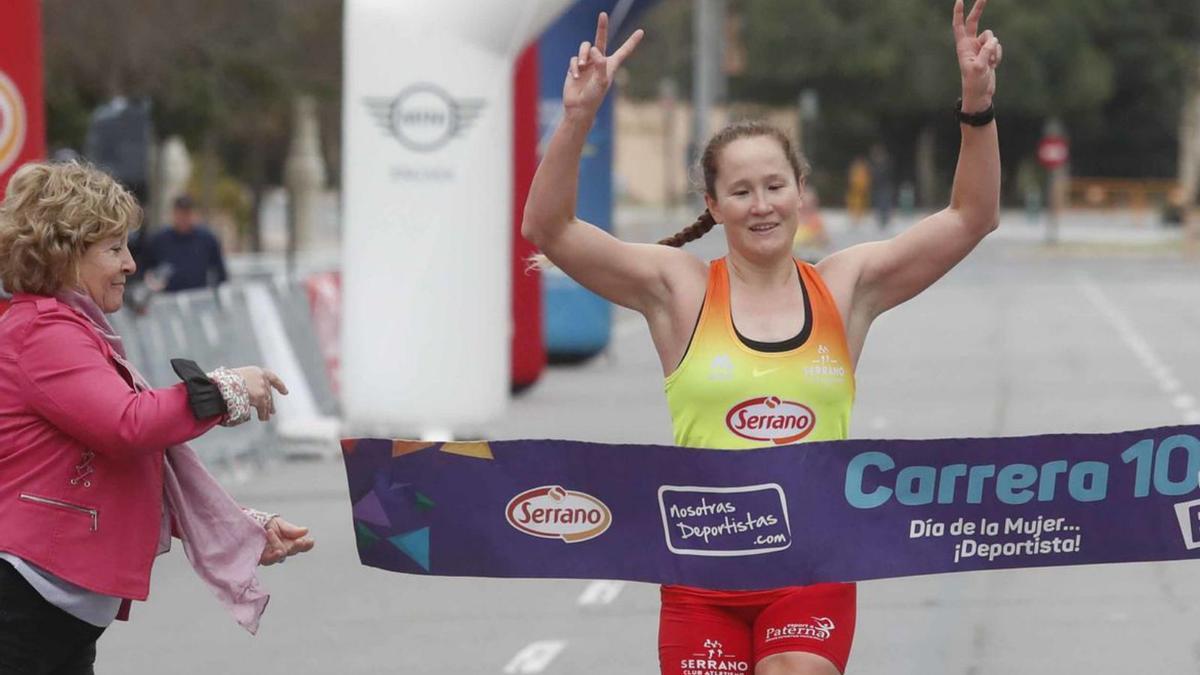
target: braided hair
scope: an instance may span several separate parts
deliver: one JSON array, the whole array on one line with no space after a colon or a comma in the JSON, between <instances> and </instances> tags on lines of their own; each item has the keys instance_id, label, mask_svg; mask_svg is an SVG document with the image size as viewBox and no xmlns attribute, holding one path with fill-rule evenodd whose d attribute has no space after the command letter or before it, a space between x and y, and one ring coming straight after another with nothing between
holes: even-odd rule
<instances>
[{"instance_id":1,"label":"braided hair","mask_svg":"<svg viewBox=\"0 0 1200 675\"><path fill-rule=\"evenodd\" d=\"M702 173L705 193L712 198L715 194L715 183L718 171L717 163L721 151L735 140L758 137L771 137L779 143L792 168L798 185L808 173L808 163L795 151L787 134L776 127L765 122L752 120L731 123L719 131L710 139L700 159L700 168ZM693 223L682 230L657 242L662 245L680 247L699 238L711 230L716 222L707 208Z\"/></svg>"},{"instance_id":2,"label":"braided hair","mask_svg":"<svg viewBox=\"0 0 1200 675\"><path fill-rule=\"evenodd\" d=\"M713 228L716 224L715 220L707 208L691 225L690 225L676 233L657 242L658 244L675 247L681 247L688 242L693 241L701 237Z\"/></svg>"}]
</instances>

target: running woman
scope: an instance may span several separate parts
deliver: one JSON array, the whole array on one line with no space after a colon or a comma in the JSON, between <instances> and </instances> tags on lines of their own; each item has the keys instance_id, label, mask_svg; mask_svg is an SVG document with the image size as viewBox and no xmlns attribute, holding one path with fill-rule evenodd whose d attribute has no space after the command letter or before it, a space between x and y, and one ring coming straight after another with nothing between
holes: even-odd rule
<instances>
[{"instance_id":1,"label":"running woman","mask_svg":"<svg viewBox=\"0 0 1200 675\"><path fill-rule=\"evenodd\" d=\"M644 315L661 362L677 445L732 450L803 441L846 438L854 393L854 370L871 324L877 316L922 292L961 260L998 224L1000 161L992 101L1002 49L992 31L977 32L986 0L977 0L967 17L962 0L955 1L952 22L962 80L960 155L949 205L891 239L849 247L809 266L791 255L804 197L805 166L783 133L765 124L739 122L718 132L702 154L706 210L690 227L657 244L628 244L575 217L579 162L586 136L617 70L643 38L640 29L612 54L607 56L607 16L599 16L594 42L583 42L570 63L563 90L564 113L537 171L526 206L522 232L557 266L593 292ZM757 675L827 675L845 671L856 620L856 590L853 584L824 584L747 592L671 587L662 588L659 646L661 672L668 675L753 672ZM724 225L728 256L706 263L678 247L707 233L717 223ZM784 413L792 426L766 430L749 422L773 410Z\"/></svg>"}]
</instances>

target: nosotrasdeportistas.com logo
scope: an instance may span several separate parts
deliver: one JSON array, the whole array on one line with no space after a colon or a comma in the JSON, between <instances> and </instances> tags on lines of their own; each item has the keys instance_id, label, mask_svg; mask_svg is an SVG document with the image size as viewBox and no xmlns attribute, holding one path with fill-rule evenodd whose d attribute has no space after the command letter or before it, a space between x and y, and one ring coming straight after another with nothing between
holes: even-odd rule
<instances>
[{"instance_id":1,"label":"nosotrasdeportistas.com logo","mask_svg":"<svg viewBox=\"0 0 1200 675\"><path fill-rule=\"evenodd\" d=\"M381 128L407 148L420 152L431 152L440 148L467 130L482 113L485 103L482 99L456 99L439 87L430 83L419 83L406 88L394 97L366 97L364 101L369 112Z\"/></svg>"},{"instance_id":2,"label":"nosotrasdeportistas.com logo","mask_svg":"<svg viewBox=\"0 0 1200 675\"><path fill-rule=\"evenodd\" d=\"M0 70L0 173L6 171L15 161L24 148L27 122L25 105L18 87L4 72Z\"/></svg>"},{"instance_id":3,"label":"nosotrasdeportistas.com logo","mask_svg":"<svg viewBox=\"0 0 1200 675\"><path fill-rule=\"evenodd\" d=\"M559 486L541 486L524 492L511 499L506 508L506 517L511 526L524 533L543 538L560 539L568 543L576 543L595 538L607 530L612 521L611 510L597 498L582 492L567 490Z\"/></svg>"},{"instance_id":4,"label":"nosotrasdeportistas.com logo","mask_svg":"<svg viewBox=\"0 0 1200 675\"><path fill-rule=\"evenodd\" d=\"M779 445L794 443L806 437L815 427L815 415L811 408L796 402L783 400L776 396L766 396L743 401L729 410L725 421L728 429L737 436L756 441L769 441Z\"/></svg>"},{"instance_id":5,"label":"nosotrasdeportistas.com logo","mask_svg":"<svg viewBox=\"0 0 1200 675\"><path fill-rule=\"evenodd\" d=\"M786 499L781 486L774 483L731 487L682 486L663 485L659 487L658 496L667 547L673 554L701 556L744 556L770 553L787 549L792 542Z\"/></svg>"}]
</instances>

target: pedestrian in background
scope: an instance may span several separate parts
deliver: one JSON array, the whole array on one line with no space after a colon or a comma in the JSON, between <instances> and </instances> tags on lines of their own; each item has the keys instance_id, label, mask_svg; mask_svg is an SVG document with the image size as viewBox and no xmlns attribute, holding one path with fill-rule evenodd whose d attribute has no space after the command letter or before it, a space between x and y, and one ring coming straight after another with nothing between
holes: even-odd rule
<instances>
[{"instance_id":1,"label":"pedestrian in background","mask_svg":"<svg viewBox=\"0 0 1200 675\"><path fill-rule=\"evenodd\" d=\"M265 422L274 412L272 389L287 393L279 378L260 367L220 368L207 374L191 361L171 362L183 383L154 390L126 359L122 343L104 316L122 306L126 278L135 271L126 238L142 216L135 198L103 171L75 163L34 163L21 168L12 177L0 209L0 283L13 292L12 305L0 320L0 673L76 675L93 673L96 640L115 618L127 618L131 601L147 599L153 560L178 536L194 569L245 629L254 632L269 597L258 585L256 565L273 563L314 546L305 529L268 514L238 507L184 443L218 426L245 423L254 409Z\"/></svg>"},{"instance_id":2,"label":"pedestrian in background","mask_svg":"<svg viewBox=\"0 0 1200 675\"><path fill-rule=\"evenodd\" d=\"M894 202L893 168L891 158L883 144L875 144L870 151L870 182L871 202L876 214L877 225L881 230L886 229L890 223Z\"/></svg>"},{"instance_id":3,"label":"pedestrian in background","mask_svg":"<svg viewBox=\"0 0 1200 675\"><path fill-rule=\"evenodd\" d=\"M800 206L798 226L793 241L793 254L798 258L814 264L830 252L831 241L825 228L820 208L820 200L815 187L807 186Z\"/></svg>"},{"instance_id":4,"label":"pedestrian in background","mask_svg":"<svg viewBox=\"0 0 1200 675\"><path fill-rule=\"evenodd\" d=\"M848 170L846 198L846 206L851 227L859 225L869 206L871 183L871 170L869 164L865 158L859 155L852 160Z\"/></svg>"},{"instance_id":5,"label":"pedestrian in background","mask_svg":"<svg viewBox=\"0 0 1200 675\"><path fill-rule=\"evenodd\" d=\"M173 202L172 223L150 237L144 248L147 277L146 283L153 289L170 292L217 286L226 281L228 277L220 242L213 232L199 219L194 202L189 195L181 195Z\"/></svg>"}]
</instances>

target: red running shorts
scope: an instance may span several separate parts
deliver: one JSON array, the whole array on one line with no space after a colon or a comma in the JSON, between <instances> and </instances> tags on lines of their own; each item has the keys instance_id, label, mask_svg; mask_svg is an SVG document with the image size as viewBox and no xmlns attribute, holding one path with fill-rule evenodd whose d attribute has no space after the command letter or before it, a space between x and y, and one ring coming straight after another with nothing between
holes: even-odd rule
<instances>
[{"instance_id":1,"label":"red running shorts","mask_svg":"<svg viewBox=\"0 0 1200 675\"><path fill-rule=\"evenodd\" d=\"M660 669L663 675L736 675L753 672L756 664L765 657L784 652L803 652L818 655L832 662L839 672L844 672L852 644L856 617L856 586L852 584L819 584L809 586L745 592L713 591L676 586L663 586L659 636Z\"/></svg>"}]
</instances>

